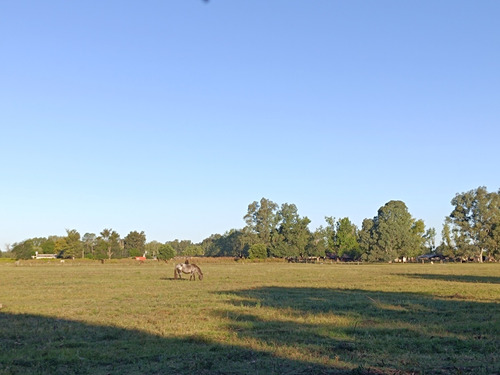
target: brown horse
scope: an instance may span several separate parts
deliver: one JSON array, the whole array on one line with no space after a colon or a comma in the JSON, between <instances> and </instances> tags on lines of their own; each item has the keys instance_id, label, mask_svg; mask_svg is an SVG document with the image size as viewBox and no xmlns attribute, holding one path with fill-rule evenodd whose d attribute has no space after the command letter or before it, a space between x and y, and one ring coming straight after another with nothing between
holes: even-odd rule
<instances>
[{"instance_id":1,"label":"brown horse","mask_svg":"<svg viewBox=\"0 0 500 375\"><path fill-rule=\"evenodd\" d=\"M182 273L189 274L190 274L190 280L196 280L196 275L198 275L199 280L203 280L203 274L200 268L195 264L184 263L180 263L175 266L174 273L174 277L175 279L179 278L182 279Z\"/></svg>"}]
</instances>

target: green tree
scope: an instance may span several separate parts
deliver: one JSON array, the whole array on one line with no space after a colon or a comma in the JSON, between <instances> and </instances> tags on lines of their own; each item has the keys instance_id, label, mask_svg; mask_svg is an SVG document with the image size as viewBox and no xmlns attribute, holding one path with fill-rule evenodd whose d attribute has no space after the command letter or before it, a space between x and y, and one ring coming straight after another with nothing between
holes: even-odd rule
<instances>
[{"instance_id":1,"label":"green tree","mask_svg":"<svg viewBox=\"0 0 500 375\"><path fill-rule=\"evenodd\" d=\"M166 242L168 243L173 247L176 252L177 255L184 255L184 254L186 250L189 246L193 245L191 241L189 240L184 240L178 241L180 240L176 239L173 241Z\"/></svg>"},{"instance_id":2,"label":"green tree","mask_svg":"<svg viewBox=\"0 0 500 375\"><path fill-rule=\"evenodd\" d=\"M168 243L161 245L158 250L157 259L167 261L170 259L174 258L176 254L175 249L169 244Z\"/></svg>"},{"instance_id":3,"label":"green tree","mask_svg":"<svg viewBox=\"0 0 500 375\"><path fill-rule=\"evenodd\" d=\"M182 255L185 256L203 256L204 254L204 250L202 246L198 245L189 245L184 251Z\"/></svg>"},{"instance_id":4,"label":"green tree","mask_svg":"<svg viewBox=\"0 0 500 375\"><path fill-rule=\"evenodd\" d=\"M269 249L271 246L271 236L277 226L278 220L277 216L278 206L277 204L263 197L259 202L255 201L248 206L248 211L244 218L247 224L246 229L247 227L248 232L253 233L257 236L258 242L264 244Z\"/></svg>"},{"instance_id":5,"label":"green tree","mask_svg":"<svg viewBox=\"0 0 500 375\"><path fill-rule=\"evenodd\" d=\"M496 224L492 229L490 241L488 245L488 252L490 257L498 259L500 255L500 224Z\"/></svg>"},{"instance_id":6,"label":"green tree","mask_svg":"<svg viewBox=\"0 0 500 375\"><path fill-rule=\"evenodd\" d=\"M426 248L431 252L433 252L436 248L435 238L436 236L436 232L435 228L430 228L425 232L424 239L424 243Z\"/></svg>"},{"instance_id":7,"label":"green tree","mask_svg":"<svg viewBox=\"0 0 500 375\"><path fill-rule=\"evenodd\" d=\"M41 253L48 254L54 254L55 252L55 237L53 236L51 236L40 245L41 251Z\"/></svg>"},{"instance_id":8,"label":"green tree","mask_svg":"<svg viewBox=\"0 0 500 375\"><path fill-rule=\"evenodd\" d=\"M363 223L362 237L361 241L362 247L366 252L365 258L370 261L390 261L397 258L414 256L422 253L424 240L423 236L425 228L424 224L422 220L415 220L408 211L407 207L403 201L390 201L378 210L378 214L371 222L367 221Z\"/></svg>"},{"instance_id":9,"label":"green tree","mask_svg":"<svg viewBox=\"0 0 500 375\"><path fill-rule=\"evenodd\" d=\"M67 238L65 237L57 237L54 242L54 250L56 255L64 257L65 252L67 251L69 247L67 242Z\"/></svg>"},{"instance_id":10,"label":"green tree","mask_svg":"<svg viewBox=\"0 0 500 375\"><path fill-rule=\"evenodd\" d=\"M319 226L315 231L311 233L310 240L306 249L307 256L325 256L328 244L327 233L326 229L322 226Z\"/></svg>"},{"instance_id":11,"label":"green tree","mask_svg":"<svg viewBox=\"0 0 500 375\"><path fill-rule=\"evenodd\" d=\"M452 212L447 218L455 234L455 242L462 256L470 257L474 257L481 262L483 261L483 253L487 253L494 256L498 250L497 232L500 225L500 199L499 194L494 192L489 193L485 187L478 187L478 188L456 195L451 202L454 207Z\"/></svg>"},{"instance_id":12,"label":"green tree","mask_svg":"<svg viewBox=\"0 0 500 375\"><path fill-rule=\"evenodd\" d=\"M357 239L357 228L347 217L337 221L336 226L335 244L336 252L339 257L346 255L354 259L358 259L361 255L360 246Z\"/></svg>"},{"instance_id":13,"label":"green tree","mask_svg":"<svg viewBox=\"0 0 500 375\"><path fill-rule=\"evenodd\" d=\"M144 231L139 232L135 231L131 231L124 239L124 251L126 257L131 256L140 256L144 254L146 250L146 236Z\"/></svg>"},{"instance_id":14,"label":"green tree","mask_svg":"<svg viewBox=\"0 0 500 375\"><path fill-rule=\"evenodd\" d=\"M463 232L456 226L452 226L451 231L452 241L455 246L454 249L454 256L457 258L461 258L462 260L472 258L475 256L475 250L473 246L470 241L468 234Z\"/></svg>"},{"instance_id":15,"label":"green tree","mask_svg":"<svg viewBox=\"0 0 500 375\"><path fill-rule=\"evenodd\" d=\"M204 254L207 256L246 257L248 253L249 244L251 240L243 230L231 229L223 235L215 234L204 240L201 245L204 250Z\"/></svg>"},{"instance_id":16,"label":"green tree","mask_svg":"<svg viewBox=\"0 0 500 375\"><path fill-rule=\"evenodd\" d=\"M239 258L247 257L250 245L250 244L254 243L254 236L241 230L233 229L224 234L221 240L223 251L224 256L240 257Z\"/></svg>"},{"instance_id":17,"label":"green tree","mask_svg":"<svg viewBox=\"0 0 500 375\"><path fill-rule=\"evenodd\" d=\"M43 248L46 242L47 242L47 238L43 237L34 237L36 238L31 238L30 241L32 242L35 252L44 253L45 253ZM50 254L53 254L55 252L50 252Z\"/></svg>"},{"instance_id":18,"label":"green tree","mask_svg":"<svg viewBox=\"0 0 500 375\"><path fill-rule=\"evenodd\" d=\"M85 233L82 239L83 246L84 246L87 257L94 258L95 247L97 244L97 238L95 234L93 233Z\"/></svg>"},{"instance_id":19,"label":"green tree","mask_svg":"<svg viewBox=\"0 0 500 375\"><path fill-rule=\"evenodd\" d=\"M75 258L79 256L84 257L84 251L85 249L81 241L79 232L75 229L70 230L66 228L67 235L62 238L61 244L63 244L62 248L60 252L62 256L67 257Z\"/></svg>"},{"instance_id":20,"label":"green tree","mask_svg":"<svg viewBox=\"0 0 500 375\"><path fill-rule=\"evenodd\" d=\"M203 247L205 255L211 257L216 257L223 256L222 254L222 250L220 244L221 240L223 236L219 234L212 234L212 235L202 241L201 246Z\"/></svg>"},{"instance_id":21,"label":"green tree","mask_svg":"<svg viewBox=\"0 0 500 375\"><path fill-rule=\"evenodd\" d=\"M326 224L325 231L327 242L327 251L330 253L335 253L336 251L335 247L336 245L336 221L335 217L327 216L325 218Z\"/></svg>"},{"instance_id":22,"label":"green tree","mask_svg":"<svg viewBox=\"0 0 500 375\"><path fill-rule=\"evenodd\" d=\"M452 234L449 222L445 222L442 229L441 234L441 243L438 247L438 251L442 254L446 256L455 256L455 246L453 241L452 240Z\"/></svg>"},{"instance_id":23,"label":"green tree","mask_svg":"<svg viewBox=\"0 0 500 375\"><path fill-rule=\"evenodd\" d=\"M358 231L358 241L362 255L365 260L368 260L374 256L371 254L376 248L376 237L374 220L367 218L363 220L361 230Z\"/></svg>"},{"instance_id":24,"label":"green tree","mask_svg":"<svg viewBox=\"0 0 500 375\"><path fill-rule=\"evenodd\" d=\"M277 257L296 256L301 256L306 255L306 248L311 238L311 234L308 228L310 221L307 217L300 218L297 208L294 204L283 203L277 215L279 226L272 233L271 239L272 241L272 245L270 249L270 255Z\"/></svg>"},{"instance_id":25,"label":"green tree","mask_svg":"<svg viewBox=\"0 0 500 375\"><path fill-rule=\"evenodd\" d=\"M249 254L249 258L252 259L263 259L267 258L268 254L267 253L267 248L265 244L255 244L251 246L250 245Z\"/></svg>"},{"instance_id":26,"label":"green tree","mask_svg":"<svg viewBox=\"0 0 500 375\"><path fill-rule=\"evenodd\" d=\"M14 255L16 259L29 259L33 256L34 256L36 251L34 245L33 240L29 239L19 243L14 243L12 246L12 252Z\"/></svg>"},{"instance_id":27,"label":"green tree","mask_svg":"<svg viewBox=\"0 0 500 375\"><path fill-rule=\"evenodd\" d=\"M411 233L408 246L406 250L402 252L400 256L415 257L422 254L428 250L425 247L426 241L433 243L432 235L435 235L435 231L434 228L430 228L429 231L426 231L424 221L420 219L414 219L413 223L411 227ZM426 236L430 236L428 240Z\"/></svg>"},{"instance_id":28,"label":"green tree","mask_svg":"<svg viewBox=\"0 0 500 375\"><path fill-rule=\"evenodd\" d=\"M100 233L100 237L98 237L98 244L99 252L98 257L102 259L103 256L111 259L113 255L120 253L121 249L120 242L120 238L119 234L115 231L111 229L105 229Z\"/></svg>"},{"instance_id":29,"label":"green tree","mask_svg":"<svg viewBox=\"0 0 500 375\"><path fill-rule=\"evenodd\" d=\"M158 258L159 251L163 244L157 241L154 240L145 244L145 249L149 255L150 254L153 258ZM175 249L174 251L174 257L175 255Z\"/></svg>"},{"instance_id":30,"label":"green tree","mask_svg":"<svg viewBox=\"0 0 500 375\"><path fill-rule=\"evenodd\" d=\"M11 258L15 257L15 256L12 251L12 247L9 243L5 244L5 251L1 252L1 257L7 258Z\"/></svg>"}]
</instances>

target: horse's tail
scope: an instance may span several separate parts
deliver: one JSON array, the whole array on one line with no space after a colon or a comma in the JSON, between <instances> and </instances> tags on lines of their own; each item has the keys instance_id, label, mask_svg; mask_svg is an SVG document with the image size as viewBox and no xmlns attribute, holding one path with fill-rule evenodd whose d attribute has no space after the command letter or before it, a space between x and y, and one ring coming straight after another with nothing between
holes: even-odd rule
<instances>
[{"instance_id":1,"label":"horse's tail","mask_svg":"<svg viewBox=\"0 0 500 375\"><path fill-rule=\"evenodd\" d=\"M177 265L176 265L174 269L174 279L177 279L178 278Z\"/></svg>"}]
</instances>

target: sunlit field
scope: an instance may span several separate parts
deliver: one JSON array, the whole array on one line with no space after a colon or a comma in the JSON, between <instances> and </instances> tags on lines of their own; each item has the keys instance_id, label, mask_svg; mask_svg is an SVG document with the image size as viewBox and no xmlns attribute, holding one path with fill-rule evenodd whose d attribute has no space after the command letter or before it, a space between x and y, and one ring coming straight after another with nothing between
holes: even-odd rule
<instances>
[{"instance_id":1,"label":"sunlit field","mask_svg":"<svg viewBox=\"0 0 500 375\"><path fill-rule=\"evenodd\" d=\"M199 259L198 263L205 275L202 281L174 280L174 263L122 261L104 263L72 261L60 262L28 261L0 263L0 374L500 374L500 264L312 264L217 262Z\"/></svg>"}]
</instances>

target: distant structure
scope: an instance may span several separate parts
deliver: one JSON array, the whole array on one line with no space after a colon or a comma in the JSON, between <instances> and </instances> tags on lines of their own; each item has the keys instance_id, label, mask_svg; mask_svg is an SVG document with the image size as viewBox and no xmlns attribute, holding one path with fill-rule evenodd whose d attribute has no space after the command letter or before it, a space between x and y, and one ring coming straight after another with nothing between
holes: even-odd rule
<instances>
[{"instance_id":1,"label":"distant structure","mask_svg":"<svg viewBox=\"0 0 500 375\"><path fill-rule=\"evenodd\" d=\"M34 259L53 259L57 258L57 254L41 254L36 251L34 256L31 257Z\"/></svg>"},{"instance_id":2,"label":"distant structure","mask_svg":"<svg viewBox=\"0 0 500 375\"><path fill-rule=\"evenodd\" d=\"M147 251L145 251L143 255L144 256L136 256L135 259L136 260L140 262L141 264L145 261L146 261L147 258L146 257Z\"/></svg>"}]
</instances>

